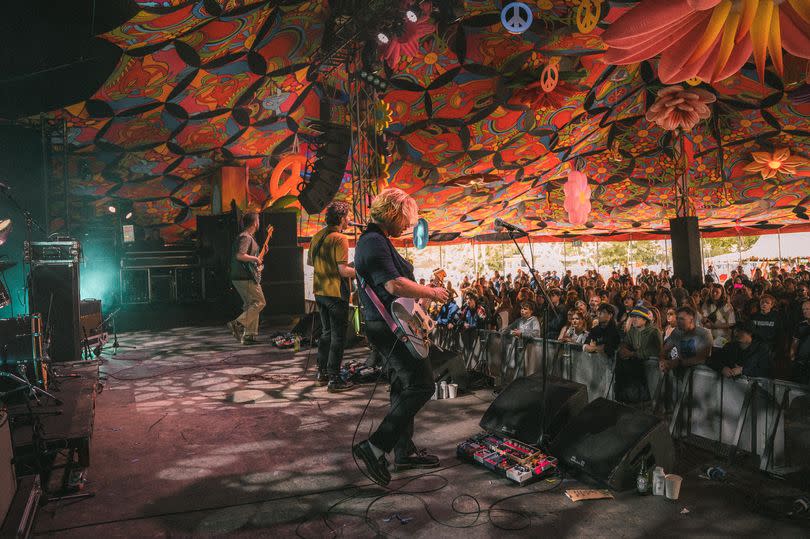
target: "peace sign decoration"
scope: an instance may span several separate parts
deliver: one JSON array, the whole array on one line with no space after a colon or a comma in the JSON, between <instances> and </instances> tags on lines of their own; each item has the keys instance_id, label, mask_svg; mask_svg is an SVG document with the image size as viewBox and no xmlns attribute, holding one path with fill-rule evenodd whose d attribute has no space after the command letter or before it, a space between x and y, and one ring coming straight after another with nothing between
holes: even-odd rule
<instances>
[{"instance_id":1,"label":"peace sign decoration","mask_svg":"<svg viewBox=\"0 0 810 539\"><path fill-rule=\"evenodd\" d=\"M545 93L550 93L555 89L559 81L559 70L558 63L550 63L543 68L540 78L541 87Z\"/></svg>"},{"instance_id":2,"label":"peace sign decoration","mask_svg":"<svg viewBox=\"0 0 810 539\"><path fill-rule=\"evenodd\" d=\"M576 12L576 25L579 32L583 34L587 34L593 31L596 27L599 21L601 13L602 0L582 0Z\"/></svg>"},{"instance_id":3,"label":"peace sign decoration","mask_svg":"<svg viewBox=\"0 0 810 539\"><path fill-rule=\"evenodd\" d=\"M513 34L521 34L530 28L533 21L533 15L530 7L525 2L511 2L504 7L501 12L501 20L502 24L507 31Z\"/></svg>"}]
</instances>

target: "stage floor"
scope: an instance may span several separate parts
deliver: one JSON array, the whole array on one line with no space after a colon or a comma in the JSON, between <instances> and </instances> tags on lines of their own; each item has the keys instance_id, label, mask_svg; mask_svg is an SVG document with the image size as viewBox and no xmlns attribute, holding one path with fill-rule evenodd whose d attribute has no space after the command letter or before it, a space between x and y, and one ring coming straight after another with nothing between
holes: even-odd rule
<instances>
[{"instance_id":1,"label":"stage floor","mask_svg":"<svg viewBox=\"0 0 810 539\"><path fill-rule=\"evenodd\" d=\"M616 499L574 503L564 496L564 490L585 486L574 480L552 480L521 488L490 472L456 460L456 443L479 431L477 423L494 396L487 389L452 400L430 401L417 418L415 441L440 455L443 467L421 477L416 471L398 475L389 492L369 482L358 470L349 451L358 421L373 389L370 385L336 396L313 384L314 353L277 350L267 343L244 348L222 327L132 333L118 336L122 347L116 356L107 355L102 367L103 392L98 396L88 481L84 489L96 497L79 501L51 502L40 510L34 530L37 536L72 537L176 537L226 534L243 537L330 537L371 537L382 534L398 537L492 537L505 535L565 537L718 536L807 536L801 522L772 519L755 512L754 494L776 495L794 492L784 485L760 474L731 467L727 484L699 479L700 469L715 461L692 452L681 455L678 471L685 477L680 500L673 503L661 498L621 494ZM387 409L387 385L376 388L366 419L360 424L358 438L362 440ZM365 360L366 349L348 351L347 359Z\"/></svg>"}]
</instances>

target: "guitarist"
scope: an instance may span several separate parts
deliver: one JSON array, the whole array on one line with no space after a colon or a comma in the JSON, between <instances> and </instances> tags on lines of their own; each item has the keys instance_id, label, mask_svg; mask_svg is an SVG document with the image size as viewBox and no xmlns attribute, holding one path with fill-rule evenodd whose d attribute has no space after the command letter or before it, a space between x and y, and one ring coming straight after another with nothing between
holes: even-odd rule
<instances>
[{"instance_id":1,"label":"guitarist","mask_svg":"<svg viewBox=\"0 0 810 539\"><path fill-rule=\"evenodd\" d=\"M367 285L382 303L381 307L390 312L390 306L397 297L434 300L443 303L449 298L445 288L419 285L414 279L413 266L396 251L389 238L400 236L406 228L413 226L419 216L416 201L400 189L390 188L382 191L373 201L370 208L370 222L358 240L355 253L355 266L360 285L360 300L366 322L366 334L371 344L387 365L390 382L390 409L375 432L368 439L353 446L353 454L364 463L371 478L380 485L387 485L391 478L385 454L393 450L395 469L430 468L439 466L439 458L422 451L418 452L412 440L414 429L414 417L434 393L434 383L430 363L413 356L402 342L397 339L373 300L365 291L363 285Z\"/></svg>"},{"instance_id":2,"label":"guitarist","mask_svg":"<svg viewBox=\"0 0 810 539\"><path fill-rule=\"evenodd\" d=\"M313 288L322 326L321 336L319 341L317 362L318 368L316 379L321 386L326 385L329 392L341 392L353 388L351 382L343 382L340 377L340 369L344 351L349 317L349 279L355 278L355 270L348 265L349 247L348 237L342 233L348 225L349 205L343 202L333 201L326 208L326 227L315 234L311 240L307 263L314 268Z\"/></svg>"},{"instance_id":3,"label":"guitarist","mask_svg":"<svg viewBox=\"0 0 810 539\"><path fill-rule=\"evenodd\" d=\"M234 255L231 260L231 276L232 284L239 294L243 301L243 312L239 317L227 324L235 337L244 345L256 344L256 336L258 332L259 316L266 304L261 284L261 272L263 267L258 245L255 239L255 234L259 226L259 215L253 211L242 215L242 231L237 238L235 245Z\"/></svg>"}]
</instances>

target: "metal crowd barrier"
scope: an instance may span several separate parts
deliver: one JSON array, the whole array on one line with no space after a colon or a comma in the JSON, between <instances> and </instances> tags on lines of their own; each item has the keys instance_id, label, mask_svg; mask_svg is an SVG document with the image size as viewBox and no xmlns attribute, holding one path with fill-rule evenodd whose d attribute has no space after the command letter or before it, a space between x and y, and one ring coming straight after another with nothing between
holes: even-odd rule
<instances>
[{"instance_id":1,"label":"metal crowd barrier","mask_svg":"<svg viewBox=\"0 0 810 539\"><path fill-rule=\"evenodd\" d=\"M645 362L645 370L651 401L635 405L668 420L673 437L711 451L717 456L735 459L740 452L763 470L780 474L810 467L810 386L783 381L748 377L726 378L705 365L661 374L656 357ZM544 371L543 338L517 338L494 331L481 330L477 332L456 332L445 336L445 344L462 352L468 369L481 371L493 378L496 385L504 386L516 378ZM581 345L549 340L546 372L551 376L584 384L588 389L589 401L601 397L614 399L614 374L617 359L604 354L583 352Z\"/></svg>"}]
</instances>

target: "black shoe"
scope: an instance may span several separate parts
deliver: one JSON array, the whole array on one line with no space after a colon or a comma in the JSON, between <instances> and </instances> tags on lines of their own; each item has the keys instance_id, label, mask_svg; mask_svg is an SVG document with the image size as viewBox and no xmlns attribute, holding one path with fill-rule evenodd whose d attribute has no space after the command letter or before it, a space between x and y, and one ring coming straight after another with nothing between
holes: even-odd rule
<instances>
[{"instance_id":1,"label":"black shoe","mask_svg":"<svg viewBox=\"0 0 810 539\"><path fill-rule=\"evenodd\" d=\"M258 342L255 337L254 335L249 335L247 334L242 337L241 342L244 345L253 345L258 344Z\"/></svg>"},{"instance_id":2,"label":"black shoe","mask_svg":"<svg viewBox=\"0 0 810 539\"><path fill-rule=\"evenodd\" d=\"M434 455L428 454L426 450L423 449L409 456L401 458L397 458L394 464L394 467L396 471L418 468L425 469L439 467L440 463L439 458Z\"/></svg>"},{"instance_id":3,"label":"black shoe","mask_svg":"<svg viewBox=\"0 0 810 539\"><path fill-rule=\"evenodd\" d=\"M322 387L327 385L329 381L328 376L324 371L323 371L318 370L316 374L315 379L318 386Z\"/></svg>"},{"instance_id":4,"label":"black shoe","mask_svg":"<svg viewBox=\"0 0 810 539\"><path fill-rule=\"evenodd\" d=\"M350 390L354 388L354 384L351 382L344 382L338 379L333 379L328 382L327 390L331 393L337 393L346 391Z\"/></svg>"},{"instance_id":5,"label":"black shoe","mask_svg":"<svg viewBox=\"0 0 810 539\"><path fill-rule=\"evenodd\" d=\"M382 486L388 485L391 479L387 461L384 455L376 457L368 439L352 447L353 455L364 463L369 476L373 481Z\"/></svg>"}]
</instances>

